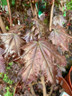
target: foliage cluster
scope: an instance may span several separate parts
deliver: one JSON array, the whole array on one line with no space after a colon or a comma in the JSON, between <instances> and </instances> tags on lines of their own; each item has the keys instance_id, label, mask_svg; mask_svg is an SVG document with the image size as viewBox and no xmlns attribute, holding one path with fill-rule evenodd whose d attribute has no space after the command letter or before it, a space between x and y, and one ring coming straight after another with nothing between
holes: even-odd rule
<instances>
[{"instance_id":1,"label":"foliage cluster","mask_svg":"<svg viewBox=\"0 0 72 96\"><path fill-rule=\"evenodd\" d=\"M23 24L12 26L12 19L10 7L8 3L10 2L8 1L7 0L9 14L11 22L10 20L10 29L9 27L4 25L1 18L0 19L2 26L1 24L1 29L4 29L5 27L6 32L0 34L0 37L1 43L4 49L4 52L3 55L1 50L0 54L0 62L4 64L4 59L8 61L11 59L14 61L17 61L20 65L20 63L24 64L24 66L19 73L21 75L25 85L31 84L32 82L37 80L40 76L42 77L43 75L43 82L46 81L46 82L50 81L52 84L56 83L57 77L62 76L62 71L66 71L65 70L64 66L65 67L67 63L65 58L64 53L65 52L69 51L69 45L72 41L72 35L71 37L68 33L67 35L67 31L63 26L63 22L60 21L64 21L65 24L67 22L63 16L61 15L55 16L55 18L53 18L53 10L54 5L55 1L55 0L52 1L54 2L51 2L48 0L49 4L51 3L50 7L49 5L48 5L51 9L51 14L49 13L47 14L44 12L45 8L47 5L44 1L43 6L40 6L39 5L39 2L31 2L30 0L31 11L31 15L29 19L31 18L31 23L29 23L32 28L27 32L27 31L23 28L27 28L27 26ZM1 73L0 76L1 79L6 83L10 85L14 84L13 83L13 81L9 79L8 74L6 73ZM72 10L72 0L69 2L70 1L66 2L66 4L67 10L63 10L64 12L64 14L62 15L66 16L66 11L70 10ZM49 14L50 14L48 18L47 17L47 21L49 17L50 19L50 26L49 24L49 20L47 23L48 25L44 24L46 23L45 19L43 19L39 18L43 15L45 16ZM10 91L10 87L7 87L6 90L7 92L3 95L6 96L13 96L13 95ZM12 67L13 62L10 62L7 67L6 70L10 70L11 65ZM23 7L30 7L25 4L24 4L25 6ZM14 4L14 0L12 0L12 4ZM38 6L39 6L39 9L37 11ZM24 19L28 19L27 17ZM54 20L52 23L52 19ZM2 68L3 66L0 65ZM40 9L44 8L43 9L43 10ZM19 20L19 18L16 19ZM35 5L38 4L37 6ZM23 30L23 34L22 32ZM24 32L26 31L26 33ZM26 11L27 13L27 10ZM41 14L42 13L44 14Z\"/></svg>"}]
</instances>

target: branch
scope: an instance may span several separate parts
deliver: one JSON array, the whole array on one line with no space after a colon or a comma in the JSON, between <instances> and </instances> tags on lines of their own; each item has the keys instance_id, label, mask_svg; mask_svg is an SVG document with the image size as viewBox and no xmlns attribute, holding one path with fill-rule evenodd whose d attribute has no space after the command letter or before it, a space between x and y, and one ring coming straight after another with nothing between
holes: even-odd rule
<instances>
[{"instance_id":1,"label":"branch","mask_svg":"<svg viewBox=\"0 0 72 96\"><path fill-rule=\"evenodd\" d=\"M54 85L52 85L50 91L48 95L47 93L47 96L51 96L51 95L53 91Z\"/></svg>"},{"instance_id":2,"label":"branch","mask_svg":"<svg viewBox=\"0 0 72 96\"><path fill-rule=\"evenodd\" d=\"M7 32L3 21L0 15L0 26L2 30L3 33L6 33Z\"/></svg>"},{"instance_id":3,"label":"branch","mask_svg":"<svg viewBox=\"0 0 72 96\"><path fill-rule=\"evenodd\" d=\"M54 4L55 0L53 0L52 7L51 8L50 19L49 30L50 32L52 28L52 24L53 12Z\"/></svg>"},{"instance_id":4,"label":"branch","mask_svg":"<svg viewBox=\"0 0 72 96\"><path fill-rule=\"evenodd\" d=\"M43 86L43 96L47 96L45 83L44 78L44 76L42 76L41 79L41 83Z\"/></svg>"},{"instance_id":5,"label":"branch","mask_svg":"<svg viewBox=\"0 0 72 96\"><path fill-rule=\"evenodd\" d=\"M32 1L33 0L29 0L31 7L32 14L34 18L38 19L38 13L35 5L34 6L33 8ZM34 0L34 5L35 3L35 1L36 0Z\"/></svg>"},{"instance_id":6,"label":"branch","mask_svg":"<svg viewBox=\"0 0 72 96\"><path fill-rule=\"evenodd\" d=\"M33 96L37 96L36 95L34 91L33 87L30 83L30 86L31 92Z\"/></svg>"},{"instance_id":7,"label":"branch","mask_svg":"<svg viewBox=\"0 0 72 96\"><path fill-rule=\"evenodd\" d=\"M8 9L10 18L10 26L12 26L12 22L11 11L10 7L9 0L7 0Z\"/></svg>"}]
</instances>

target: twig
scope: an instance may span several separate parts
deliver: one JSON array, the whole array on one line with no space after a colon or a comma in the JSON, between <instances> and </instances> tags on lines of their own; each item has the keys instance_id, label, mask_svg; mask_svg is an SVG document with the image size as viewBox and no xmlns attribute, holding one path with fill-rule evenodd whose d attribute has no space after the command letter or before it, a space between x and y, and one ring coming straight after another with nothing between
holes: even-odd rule
<instances>
[{"instance_id":1,"label":"twig","mask_svg":"<svg viewBox=\"0 0 72 96\"><path fill-rule=\"evenodd\" d=\"M47 93L47 96L51 96L51 93L52 95L54 85L52 85L50 91L48 95Z\"/></svg>"},{"instance_id":2,"label":"twig","mask_svg":"<svg viewBox=\"0 0 72 96\"><path fill-rule=\"evenodd\" d=\"M7 32L3 21L1 15L0 17L0 26L2 30L3 33L6 33Z\"/></svg>"},{"instance_id":3,"label":"twig","mask_svg":"<svg viewBox=\"0 0 72 96\"><path fill-rule=\"evenodd\" d=\"M33 5L32 7L32 2L33 1L29 0L32 12L32 13L34 17Z\"/></svg>"},{"instance_id":4,"label":"twig","mask_svg":"<svg viewBox=\"0 0 72 96\"><path fill-rule=\"evenodd\" d=\"M50 19L49 30L50 32L52 28L52 24L53 12L54 4L55 0L53 0L52 7L51 8Z\"/></svg>"},{"instance_id":5,"label":"twig","mask_svg":"<svg viewBox=\"0 0 72 96\"><path fill-rule=\"evenodd\" d=\"M13 92L14 95L12 96L15 96L16 90L17 87L20 81L18 82L17 82L16 86L15 84L14 93Z\"/></svg>"},{"instance_id":6,"label":"twig","mask_svg":"<svg viewBox=\"0 0 72 96\"><path fill-rule=\"evenodd\" d=\"M33 0L29 0L31 7L32 14L34 18L38 19L38 13L35 5L34 6L33 8L32 1ZM34 0L34 5L35 3L35 1L36 0Z\"/></svg>"},{"instance_id":7,"label":"twig","mask_svg":"<svg viewBox=\"0 0 72 96\"><path fill-rule=\"evenodd\" d=\"M12 22L11 11L10 7L9 0L7 0L8 9L10 18L10 26L12 26Z\"/></svg>"},{"instance_id":8,"label":"twig","mask_svg":"<svg viewBox=\"0 0 72 96\"><path fill-rule=\"evenodd\" d=\"M34 91L33 87L30 83L30 86L31 92L33 96L37 96L36 95Z\"/></svg>"},{"instance_id":9,"label":"twig","mask_svg":"<svg viewBox=\"0 0 72 96\"><path fill-rule=\"evenodd\" d=\"M43 86L43 96L47 96L45 83L44 78L44 76L41 77L41 82Z\"/></svg>"}]
</instances>

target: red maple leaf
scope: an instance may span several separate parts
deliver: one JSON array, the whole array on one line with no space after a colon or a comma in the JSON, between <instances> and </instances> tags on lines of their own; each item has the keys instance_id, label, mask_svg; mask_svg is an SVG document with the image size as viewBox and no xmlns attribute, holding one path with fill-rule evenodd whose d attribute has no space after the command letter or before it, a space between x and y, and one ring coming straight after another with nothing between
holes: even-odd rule
<instances>
[{"instance_id":1,"label":"red maple leaf","mask_svg":"<svg viewBox=\"0 0 72 96\"><path fill-rule=\"evenodd\" d=\"M68 51L68 44L72 41L72 37L67 34L65 29L61 27L59 25L55 27L54 25L53 28L54 29L50 34L49 38L52 42L54 44L58 47L56 48L61 47L64 53L65 50L66 51Z\"/></svg>"},{"instance_id":2,"label":"red maple leaf","mask_svg":"<svg viewBox=\"0 0 72 96\"><path fill-rule=\"evenodd\" d=\"M25 61L25 65L22 71L22 77L25 82L28 82L26 81L30 82L36 79L35 77L38 77L40 73L41 72L47 79L48 80L52 82L54 82L56 78L55 76L56 76L57 69L57 65L62 65L63 67L66 63L65 58L58 53L52 44L46 40L45 39L41 39L43 40L35 41L31 42L27 44L27 45L22 48L25 52L22 57Z\"/></svg>"}]
</instances>

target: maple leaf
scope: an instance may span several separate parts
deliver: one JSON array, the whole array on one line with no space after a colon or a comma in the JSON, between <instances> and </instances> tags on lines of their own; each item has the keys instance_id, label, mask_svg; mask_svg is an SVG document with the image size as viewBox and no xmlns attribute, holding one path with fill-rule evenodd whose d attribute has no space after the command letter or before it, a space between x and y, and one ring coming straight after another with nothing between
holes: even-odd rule
<instances>
[{"instance_id":1,"label":"maple leaf","mask_svg":"<svg viewBox=\"0 0 72 96\"><path fill-rule=\"evenodd\" d=\"M49 44L51 43L46 40L44 38L43 40L35 41L29 43L25 46L21 48L25 51L25 52L22 57L25 61L25 64L24 69L23 67L21 74L22 72L22 77L25 82L30 82L36 79L35 77L38 77L40 73L41 71L42 73L47 79L48 80L52 82L53 83L55 79L55 75L57 74L55 74L57 69L56 65L58 64L59 66L59 64L63 66L66 64L65 58L58 53L52 44Z\"/></svg>"},{"instance_id":2,"label":"maple leaf","mask_svg":"<svg viewBox=\"0 0 72 96\"><path fill-rule=\"evenodd\" d=\"M1 47L0 49L0 73L4 73L5 71L5 63L4 65L5 62L3 57L2 56L4 52L4 51Z\"/></svg>"},{"instance_id":3,"label":"maple leaf","mask_svg":"<svg viewBox=\"0 0 72 96\"><path fill-rule=\"evenodd\" d=\"M25 41L26 39L27 44L29 42L37 39L37 36L39 38L38 34L39 36L39 31L34 25L31 30L27 30L25 35L26 36L22 37Z\"/></svg>"},{"instance_id":4,"label":"maple leaf","mask_svg":"<svg viewBox=\"0 0 72 96\"><path fill-rule=\"evenodd\" d=\"M53 21L53 23L56 27L57 24L61 26L62 27L63 27L63 23L66 23L68 21L66 20L65 19L62 15L57 15L59 16L54 16Z\"/></svg>"},{"instance_id":5,"label":"maple leaf","mask_svg":"<svg viewBox=\"0 0 72 96\"><path fill-rule=\"evenodd\" d=\"M35 24L37 29L36 34L40 34L38 36L40 37L38 39L42 37L48 37L48 30L49 32L47 25L45 23L38 19L33 19L34 23Z\"/></svg>"},{"instance_id":6,"label":"maple leaf","mask_svg":"<svg viewBox=\"0 0 72 96\"><path fill-rule=\"evenodd\" d=\"M5 52L5 56L8 56L10 54L17 53L20 57L20 48L23 42L24 44L24 41L17 35L13 33L3 33L5 34L1 34L1 38L4 44L5 48L6 48L4 54Z\"/></svg>"},{"instance_id":7,"label":"maple leaf","mask_svg":"<svg viewBox=\"0 0 72 96\"><path fill-rule=\"evenodd\" d=\"M34 37L32 32L27 32L25 36L22 38L25 39L27 43L33 40L33 36Z\"/></svg>"},{"instance_id":8,"label":"maple leaf","mask_svg":"<svg viewBox=\"0 0 72 96\"><path fill-rule=\"evenodd\" d=\"M19 32L23 30L24 27L25 29L25 25L21 24L22 25L16 25L11 27L9 31L9 33L18 33L19 35Z\"/></svg>"},{"instance_id":9,"label":"maple leaf","mask_svg":"<svg viewBox=\"0 0 72 96\"><path fill-rule=\"evenodd\" d=\"M31 30L27 30L25 36L22 38L25 39L27 43L33 40L34 40L34 32L36 28L33 26Z\"/></svg>"},{"instance_id":10,"label":"maple leaf","mask_svg":"<svg viewBox=\"0 0 72 96\"><path fill-rule=\"evenodd\" d=\"M61 47L63 52L66 51L68 51L68 46L69 42L71 42L72 41L72 37L67 34L65 29L63 28L58 25L59 26L54 27L56 26L53 26L53 30L50 34L49 38L52 42L54 44L58 47L56 48Z\"/></svg>"}]
</instances>

